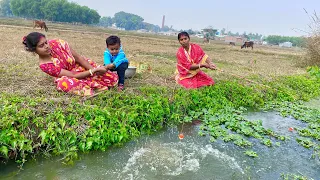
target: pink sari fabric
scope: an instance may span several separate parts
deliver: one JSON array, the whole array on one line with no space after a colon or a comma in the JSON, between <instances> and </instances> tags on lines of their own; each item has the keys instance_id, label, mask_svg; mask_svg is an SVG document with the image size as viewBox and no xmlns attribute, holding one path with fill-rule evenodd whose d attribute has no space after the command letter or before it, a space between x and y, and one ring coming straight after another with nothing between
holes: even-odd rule
<instances>
[{"instance_id":1,"label":"pink sari fabric","mask_svg":"<svg viewBox=\"0 0 320 180\"><path fill-rule=\"evenodd\" d=\"M94 94L94 89L101 90L108 90L108 88L116 85L118 81L118 75L108 70L104 75L96 75L92 76L82 79L78 79L65 76L58 77L62 69L64 69L76 73L86 71L86 69L82 67L77 63L76 63L71 51L67 42L57 39L59 40L53 40L47 41L51 47L52 63L41 64L40 66L41 70L50 75L55 77L55 83L57 83L57 88L58 90L83 96L89 96ZM94 68L99 66L93 61L89 59L85 58Z\"/></svg>"},{"instance_id":2,"label":"pink sari fabric","mask_svg":"<svg viewBox=\"0 0 320 180\"><path fill-rule=\"evenodd\" d=\"M190 44L189 52L188 52L182 47L179 48L176 56L177 58L177 69L176 82L186 88L190 89L194 89L206 86L214 85L214 82L212 78L199 69L195 70L190 70L191 65L197 65L205 63L205 62L208 57L204 52L200 46L196 44Z\"/></svg>"}]
</instances>

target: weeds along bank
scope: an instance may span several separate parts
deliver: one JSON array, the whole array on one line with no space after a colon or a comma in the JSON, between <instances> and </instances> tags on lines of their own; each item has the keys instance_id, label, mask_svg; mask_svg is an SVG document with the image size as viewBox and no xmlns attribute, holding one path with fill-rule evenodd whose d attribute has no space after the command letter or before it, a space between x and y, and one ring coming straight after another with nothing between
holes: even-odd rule
<instances>
[{"instance_id":1,"label":"weeds along bank","mask_svg":"<svg viewBox=\"0 0 320 180\"><path fill-rule=\"evenodd\" d=\"M222 81L212 87L208 87L197 90L171 89L164 87L141 87L133 92L121 93L105 93L85 101L81 101L80 97L75 97L68 101L58 101L41 98L33 98L22 96L2 93L0 97L0 157L2 161L13 160L23 164L27 158L31 158L34 154L53 155L62 155L66 163L72 163L77 158L78 152L96 150L106 151L111 145L120 145L144 134L152 133L168 125L173 125L184 122L189 122L193 119L199 119L203 121L199 134L211 136L211 141L222 139L227 142L232 142L239 146L248 148L255 145L247 139L251 137L258 139L267 146L278 144L287 138L277 134L271 130L263 128L261 122L257 121L249 122L241 114L249 109L257 109L262 108L279 110L283 115L291 115L310 124L306 129L298 130L301 137L298 142L308 148L314 148L315 156L319 155L320 125L319 119L320 115L319 111L306 108L295 101L302 100L308 100L319 95L320 81L309 77L301 76L282 77L266 86L253 85L249 86L244 86L235 81ZM258 156L255 152L247 151L246 154L253 157Z\"/></svg>"}]
</instances>

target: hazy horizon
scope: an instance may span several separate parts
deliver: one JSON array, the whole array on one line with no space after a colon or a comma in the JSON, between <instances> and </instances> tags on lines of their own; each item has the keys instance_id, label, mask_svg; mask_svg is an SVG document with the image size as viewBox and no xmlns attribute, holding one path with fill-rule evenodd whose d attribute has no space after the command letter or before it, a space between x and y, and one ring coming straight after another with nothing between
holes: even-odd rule
<instances>
[{"instance_id":1,"label":"hazy horizon","mask_svg":"<svg viewBox=\"0 0 320 180\"><path fill-rule=\"evenodd\" d=\"M284 0L280 1L270 0L267 2L258 2L251 0L242 1L230 0L228 2L210 1L192 1L188 0L182 1L171 1L167 0L157 1L138 0L132 2L128 0L120 1L116 1L82 0L69 0L74 3L94 9L102 16L108 16L113 17L115 13L122 11L138 15L142 17L146 22L161 26L163 14L165 17L165 25L170 26L178 30L182 29L185 30L189 29L200 30L208 26L211 26L220 30L224 28L234 33L238 32L241 34L245 31L247 34L251 32L266 35L301 36L308 34L303 31L311 31L308 26L311 22L309 16L305 13L304 8L311 14L315 11L317 12L320 8L320 1L312 0L299 1L297 0Z\"/></svg>"}]
</instances>

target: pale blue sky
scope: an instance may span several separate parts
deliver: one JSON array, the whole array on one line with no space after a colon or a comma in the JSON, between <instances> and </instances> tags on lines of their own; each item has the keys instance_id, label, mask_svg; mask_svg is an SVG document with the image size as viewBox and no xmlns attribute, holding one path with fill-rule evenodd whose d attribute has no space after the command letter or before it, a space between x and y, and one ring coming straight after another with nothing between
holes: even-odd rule
<instances>
[{"instance_id":1,"label":"pale blue sky","mask_svg":"<svg viewBox=\"0 0 320 180\"><path fill-rule=\"evenodd\" d=\"M304 8L310 13L315 11L320 13L320 0L270 0L266 1L252 0L229 0L225 1L207 0L185 0L183 1L173 0L114 0L69 0L79 4L87 6L98 11L101 16L109 16L113 17L116 12L123 11L141 16L147 22L161 26L162 16L165 15L166 17L165 25L170 26L177 30L186 29L200 30L210 25L217 29L228 28L229 31L243 33L245 30L247 33L251 32L266 35L271 35L275 34L280 35L299 36L307 34L298 30L294 31L293 28L309 31L308 26L311 22L308 16L303 9Z\"/></svg>"}]
</instances>

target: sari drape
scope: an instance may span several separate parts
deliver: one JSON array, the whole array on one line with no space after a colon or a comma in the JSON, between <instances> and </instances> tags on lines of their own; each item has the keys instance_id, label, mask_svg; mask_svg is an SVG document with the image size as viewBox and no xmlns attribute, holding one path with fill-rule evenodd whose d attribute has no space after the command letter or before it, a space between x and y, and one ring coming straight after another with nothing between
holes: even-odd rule
<instances>
[{"instance_id":1,"label":"sari drape","mask_svg":"<svg viewBox=\"0 0 320 180\"><path fill-rule=\"evenodd\" d=\"M77 63L76 62L71 52L71 50L67 42L59 39L48 40L48 42L51 48L52 63L46 63L40 65L40 69L51 76L55 77L55 81L54 81L57 85L58 90L79 95L83 96L94 95L94 89L101 90L108 90L108 88L116 85L118 81L118 75L108 70L104 75L95 75L81 79L73 78L65 76L58 77L62 69L64 69L76 73L82 72L87 70ZM89 62L93 68L99 67L101 65L97 65L94 61L90 60L92 59L84 58Z\"/></svg>"},{"instance_id":2,"label":"sari drape","mask_svg":"<svg viewBox=\"0 0 320 180\"><path fill-rule=\"evenodd\" d=\"M177 69L176 82L186 88L190 88L193 89L201 87L206 86L214 85L214 82L212 78L199 69L194 70L190 70L191 66L194 65L205 64L208 57L204 52L200 46L196 44L190 44L189 50L188 52L182 47L179 48L177 54L176 53L177 61Z\"/></svg>"}]
</instances>

